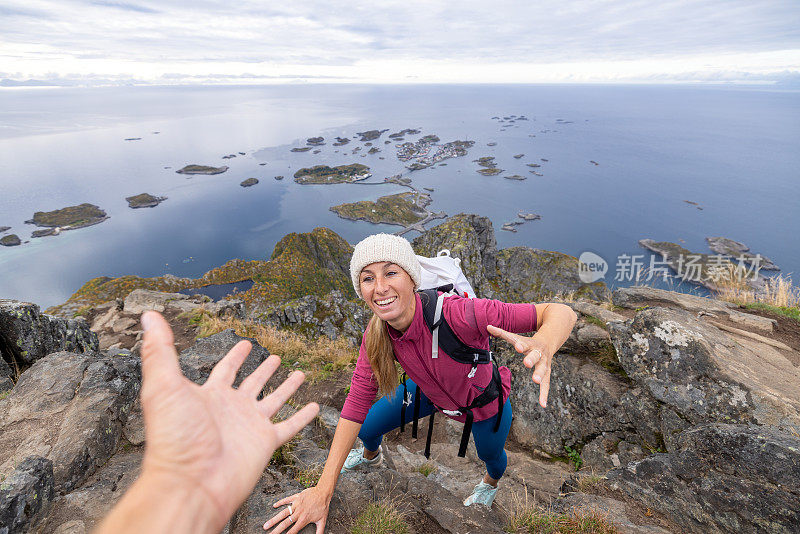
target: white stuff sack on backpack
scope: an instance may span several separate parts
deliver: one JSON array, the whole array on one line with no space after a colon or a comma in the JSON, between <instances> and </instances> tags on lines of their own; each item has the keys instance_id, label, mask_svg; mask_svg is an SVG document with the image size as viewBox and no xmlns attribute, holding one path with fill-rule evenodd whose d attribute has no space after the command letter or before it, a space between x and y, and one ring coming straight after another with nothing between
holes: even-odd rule
<instances>
[{"instance_id":1,"label":"white stuff sack on backpack","mask_svg":"<svg viewBox=\"0 0 800 534\"><path fill-rule=\"evenodd\" d=\"M421 281L418 289L427 289L436 288L448 284L453 284L455 292L459 295L474 298L476 297L475 291L461 269L461 259L452 257L449 250L443 249L433 258L416 255L421 265Z\"/></svg>"}]
</instances>

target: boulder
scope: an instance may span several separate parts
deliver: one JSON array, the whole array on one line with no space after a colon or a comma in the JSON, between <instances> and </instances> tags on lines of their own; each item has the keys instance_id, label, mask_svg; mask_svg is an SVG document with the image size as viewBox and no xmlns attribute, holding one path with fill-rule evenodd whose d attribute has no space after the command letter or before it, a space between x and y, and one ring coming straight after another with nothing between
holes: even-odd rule
<instances>
[{"instance_id":1,"label":"boulder","mask_svg":"<svg viewBox=\"0 0 800 534\"><path fill-rule=\"evenodd\" d=\"M608 476L610 486L623 491L631 498L667 516L686 532L763 532L778 533L800 531L800 441L796 435L754 425L709 423L685 431L676 437L676 448L669 453L653 455L610 472Z\"/></svg>"},{"instance_id":2,"label":"boulder","mask_svg":"<svg viewBox=\"0 0 800 534\"><path fill-rule=\"evenodd\" d=\"M0 534L26 532L28 527L45 514L54 496L53 461L40 456L29 456L20 463L10 476L2 480L0 487Z\"/></svg>"},{"instance_id":3,"label":"boulder","mask_svg":"<svg viewBox=\"0 0 800 534\"><path fill-rule=\"evenodd\" d=\"M163 313L168 305L181 308L185 301L190 301L192 297L179 293L170 293L141 289L136 289L127 295L124 300L124 305L123 312L130 314L139 315L146 311L151 310Z\"/></svg>"},{"instance_id":4,"label":"boulder","mask_svg":"<svg viewBox=\"0 0 800 534\"><path fill-rule=\"evenodd\" d=\"M756 328L768 332L773 332L776 324L776 320L742 312L737 310L738 306L729 302L677 292L643 286L633 286L615 290L612 295L614 305L630 309L636 309L650 306L673 307L696 313L701 312L706 315L726 317L732 321L746 327Z\"/></svg>"},{"instance_id":5,"label":"boulder","mask_svg":"<svg viewBox=\"0 0 800 534\"><path fill-rule=\"evenodd\" d=\"M751 423L775 426L790 432L800 433L800 369L776 349L753 340L734 340L725 332L696 318L694 314L683 310L655 307L640 311L631 321L609 323L610 334L620 362L628 376L646 392L676 414L665 415L675 423L672 430L681 430L685 423L693 425L706 422ZM664 437L668 444L668 432Z\"/></svg>"},{"instance_id":6,"label":"boulder","mask_svg":"<svg viewBox=\"0 0 800 534\"><path fill-rule=\"evenodd\" d=\"M124 424L140 388L140 360L126 351L117 352L80 354L65 352L54 353L38 360L28 369L22 373L15 387L5 399L0 401L0 474L8 474L16 463L31 455L46 457L52 461L55 491L68 492L77 487L100 466L104 464L117 449Z\"/></svg>"},{"instance_id":7,"label":"boulder","mask_svg":"<svg viewBox=\"0 0 800 534\"><path fill-rule=\"evenodd\" d=\"M7 360L15 359L22 368L51 353L59 351L68 351L82 353L99 350L97 335L90 331L89 326L83 319L62 319L41 313L38 305L14 300L0 299L0 349Z\"/></svg>"},{"instance_id":8,"label":"boulder","mask_svg":"<svg viewBox=\"0 0 800 534\"><path fill-rule=\"evenodd\" d=\"M251 342L252 348L249 354L237 373L235 385L240 384L244 377L250 374L270 355L268 351L259 345L255 339L240 337L233 330L229 329L214 335L200 339L191 347L181 353L179 359L181 368L185 376L197 384L203 384L207 379L212 369L227 353L230 349L240 341L245 339Z\"/></svg>"},{"instance_id":9,"label":"boulder","mask_svg":"<svg viewBox=\"0 0 800 534\"><path fill-rule=\"evenodd\" d=\"M539 405L539 385L532 381L532 371L523 365L522 358L515 355L503 358L512 371L512 386L511 401L515 411L510 434L521 444L544 451L551 455L565 456L565 446L578 448L603 432L616 432L629 428L631 424L619 400L628 388L627 383L621 378L609 373L599 365L588 359L557 353L553 360L547 409Z\"/></svg>"},{"instance_id":10,"label":"boulder","mask_svg":"<svg viewBox=\"0 0 800 534\"><path fill-rule=\"evenodd\" d=\"M332 340L342 336L349 340L353 345L359 345L364 331L371 316L371 312L365 307L347 299L340 291L334 290L324 297L310 295L278 305L267 307L263 312L259 313L258 321L277 328L286 328L307 335L314 336L323 335Z\"/></svg>"}]
</instances>

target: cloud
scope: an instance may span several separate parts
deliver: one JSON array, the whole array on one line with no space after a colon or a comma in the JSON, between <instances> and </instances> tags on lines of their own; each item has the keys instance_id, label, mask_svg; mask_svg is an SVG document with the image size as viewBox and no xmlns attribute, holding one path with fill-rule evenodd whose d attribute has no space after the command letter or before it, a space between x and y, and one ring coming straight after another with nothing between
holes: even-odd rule
<instances>
[{"instance_id":1,"label":"cloud","mask_svg":"<svg viewBox=\"0 0 800 534\"><path fill-rule=\"evenodd\" d=\"M160 13L160 11L150 8L124 2L116 2L101 0L92 1L92 5L112 8L141 13L148 13L153 14Z\"/></svg>"},{"instance_id":2,"label":"cloud","mask_svg":"<svg viewBox=\"0 0 800 534\"><path fill-rule=\"evenodd\" d=\"M477 70L504 76L496 81L553 81L547 67L552 65L564 80L604 78L594 66L612 66L605 79L648 79L655 75L685 79L686 73L726 71L749 73L749 78L766 73L756 59L783 53L784 63L767 66L780 70L800 71L800 4L794 0L676 0L657 3L647 0L540 0L536 2L463 0L457 3L387 0L381 3L353 0L345 4L315 0L264 4L262 0L241 0L235 4L209 0L164 0L156 4L107 0L5 0L0 15L0 65L27 78L40 78L44 72L72 73L92 79L131 75L142 80L159 80L164 73L183 73L188 81L211 72L233 76L249 73L262 77L280 79L293 73L367 81L415 80L432 81L475 80ZM704 58L709 67L697 66L697 58ZM630 71L631 65L639 65L640 73ZM686 62L682 72L675 63ZM532 80L530 73L545 73Z\"/></svg>"}]
</instances>

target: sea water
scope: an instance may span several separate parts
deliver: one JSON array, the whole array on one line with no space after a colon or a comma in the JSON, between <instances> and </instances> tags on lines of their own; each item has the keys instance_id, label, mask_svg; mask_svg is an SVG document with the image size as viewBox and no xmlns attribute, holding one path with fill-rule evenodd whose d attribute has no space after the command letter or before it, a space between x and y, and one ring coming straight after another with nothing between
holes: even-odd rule
<instances>
[{"instance_id":1,"label":"sea water","mask_svg":"<svg viewBox=\"0 0 800 534\"><path fill-rule=\"evenodd\" d=\"M692 251L710 253L704 238L721 235L744 243L781 266L783 274L796 273L800 265L800 92L758 87L587 85L413 85L409 86L293 85L257 87L0 88L0 223L26 242L16 247L0 247L0 297L27 300L45 307L63 302L86 281L97 276L198 276L232 258L268 259L278 239L291 232L307 232L318 226L328 226L352 243L374 232L395 232L399 227L344 220L328 209L333 205L407 191L395 184L299 185L291 177L302 166L360 163L371 166L373 182L401 172L418 188L433 187L431 210L485 215L493 222L499 247L525 246L577 256L589 250L609 263L604 280L611 288L633 284L630 274L621 269L620 257L636 256L648 267L652 255L637 244L641 238L675 242ZM443 165L409 173L396 157L395 142L384 144L390 133L414 127L422 131L405 141L436 133L444 143L458 139L475 141L467 156L445 160ZM35 213L86 202L100 206L111 217L101 224L48 237L31 239L34 226L23 223ZM231 167L225 174L188 177L174 172L189 163ZM130 209L123 198L145 192L169 198L156 208ZM382 151L362 157L369 148L354 135L368 129L389 129L372 144ZM516 220L518 211L538 213L542 219L518 225L516 234L500 230L503 223ZM492 155L504 174L481 177L475 159ZM304 153L292 153L289 148L305 146L305 138L322 135L327 144ZM706 295L702 287L659 282L657 286ZM491 118L513 115L529 118L509 124ZM334 136L351 137L349 145L333 147ZM245 189L238 184L251 176L261 183ZM511 173L528 177L522 182L502 178Z\"/></svg>"}]
</instances>

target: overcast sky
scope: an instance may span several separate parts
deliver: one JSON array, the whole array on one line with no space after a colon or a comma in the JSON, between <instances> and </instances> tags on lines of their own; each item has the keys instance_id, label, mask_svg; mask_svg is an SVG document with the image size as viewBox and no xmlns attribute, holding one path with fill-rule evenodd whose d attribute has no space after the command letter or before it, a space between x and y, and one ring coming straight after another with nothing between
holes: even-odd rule
<instances>
[{"instance_id":1,"label":"overcast sky","mask_svg":"<svg viewBox=\"0 0 800 534\"><path fill-rule=\"evenodd\" d=\"M730 81L746 83L800 79L800 0L722 0L668 1L565 0L479 1L315 1L295 2L183 0L0 0L0 78L50 80L65 83L263 83L301 80L335 82L641 82Z\"/></svg>"}]
</instances>

